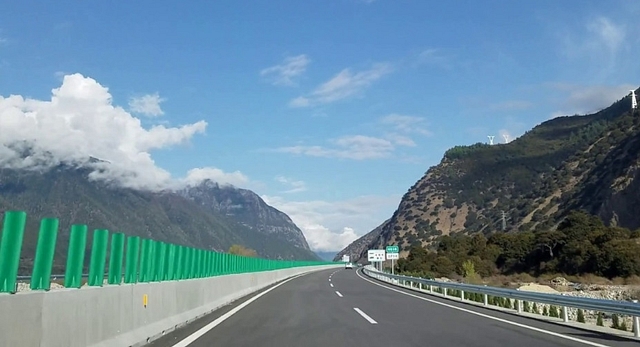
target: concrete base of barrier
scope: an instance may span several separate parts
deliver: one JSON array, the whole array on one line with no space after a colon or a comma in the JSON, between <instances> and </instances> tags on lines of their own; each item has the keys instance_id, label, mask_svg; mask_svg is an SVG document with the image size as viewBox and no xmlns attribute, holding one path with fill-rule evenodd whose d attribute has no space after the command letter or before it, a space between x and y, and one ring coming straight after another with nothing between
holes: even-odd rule
<instances>
[{"instance_id":1,"label":"concrete base of barrier","mask_svg":"<svg viewBox=\"0 0 640 347\"><path fill-rule=\"evenodd\" d=\"M230 275L201 279L100 287L84 287L80 289L65 289L46 292L29 292L0 295L0 335L4 346L72 347L99 346L141 346L193 320L246 295L285 279L299 274L336 267L336 265L305 267L253 273ZM144 302L145 294L147 299L145 307Z\"/></svg>"}]
</instances>

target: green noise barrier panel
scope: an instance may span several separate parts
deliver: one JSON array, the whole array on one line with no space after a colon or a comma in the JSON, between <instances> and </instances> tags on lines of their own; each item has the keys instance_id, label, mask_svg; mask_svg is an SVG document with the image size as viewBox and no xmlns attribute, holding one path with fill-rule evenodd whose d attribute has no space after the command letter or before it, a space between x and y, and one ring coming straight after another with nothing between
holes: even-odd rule
<instances>
[{"instance_id":1,"label":"green noise barrier panel","mask_svg":"<svg viewBox=\"0 0 640 347\"><path fill-rule=\"evenodd\" d=\"M108 284L121 284L122 280L122 272L124 251L125 235L122 233L116 233L112 235L111 242L111 252L110 254L109 265Z\"/></svg>"},{"instance_id":2,"label":"green noise barrier panel","mask_svg":"<svg viewBox=\"0 0 640 347\"><path fill-rule=\"evenodd\" d=\"M30 288L33 290L50 290L50 281L56 243L59 221L54 218L43 218L41 222L34 263L33 271L30 284Z\"/></svg>"},{"instance_id":3,"label":"green noise barrier panel","mask_svg":"<svg viewBox=\"0 0 640 347\"><path fill-rule=\"evenodd\" d=\"M98 229L94 231L93 238L93 242L89 269L88 286L103 286L104 282L104 275L108 243L108 238L109 232L105 229Z\"/></svg>"},{"instance_id":4,"label":"green noise barrier panel","mask_svg":"<svg viewBox=\"0 0 640 347\"><path fill-rule=\"evenodd\" d=\"M125 283L129 284L138 282L138 268L140 253L140 238L136 236L131 236L127 238L127 243L125 271Z\"/></svg>"},{"instance_id":5,"label":"green noise barrier panel","mask_svg":"<svg viewBox=\"0 0 640 347\"><path fill-rule=\"evenodd\" d=\"M78 225L80 224L71 226L67 260L65 271L64 284L65 288L80 288L82 284L82 273L85 256L86 245L88 229L86 225Z\"/></svg>"},{"instance_id":6,"label":"green noise barrier panel","mask_svg":"<svg viewBox=\"0 0 640 347\"><path fill-rule=\"evenodd\" d=\"M87 276L86 284L90 286L105 286L105 274L109 285L115 285L169 281L176 281L252 272L268 271L305 266L314 266L336 264L332 262L279 260L262 259L168 243L136 236L128 236L121 232L113 233L105 229L95 229L91 235L91 248L86 248L90 234L87 224L72 224L70 228L64 273L64 288L81 288L83 284L83 277ZM0 293L16 293L17 289L19 269L25 269L25 264L21 267L20 261L27 216L24 211L6 211L3 216L2 233L0 237ZM59 220L55 218L42 218L40 225L30 277L29 286L32 290L49 290L51 285L52 271L55 260L56 248L64 246L58 243ZM87 268L86 258L89 253L88 275L83 275L83 270Z\"/></svg>"},{"instance_id":7,"label":"green noise barrier panel","mask_svg":"<svg viewBox=\"0 0 640 347\"><path fill-rule=\"evenodd\" d=\"M19 211L9 211L5 213L1 239L0 240L0 292L16 293L18 270L26 220L26 213Z\"/></svg>"}]
</instances>

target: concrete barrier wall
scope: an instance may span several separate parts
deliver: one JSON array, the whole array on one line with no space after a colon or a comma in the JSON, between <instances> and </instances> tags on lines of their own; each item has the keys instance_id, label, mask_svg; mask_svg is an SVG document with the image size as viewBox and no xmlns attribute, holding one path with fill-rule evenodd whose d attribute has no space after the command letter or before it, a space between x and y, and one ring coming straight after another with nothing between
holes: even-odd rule
<instances>
[{"instance_id":1,"label":"concrete barrier wall","mask_svg":"<svg viewBox=\"0 0 640 347\"><path fill-rule=\"evenodd\" d=\"M100 287L85 287L81 289L65 289L46 292L28 292L11 295L5 294L0 295L0 339L3 346L79 347L92 346L141 346L195 319L235 300L285 279L299 274L336 267L336 265L304 267L262 272L230 275L201 279ZM143 301L145 293L148 299L146 308Z\"/></svg>"}]
</instances>

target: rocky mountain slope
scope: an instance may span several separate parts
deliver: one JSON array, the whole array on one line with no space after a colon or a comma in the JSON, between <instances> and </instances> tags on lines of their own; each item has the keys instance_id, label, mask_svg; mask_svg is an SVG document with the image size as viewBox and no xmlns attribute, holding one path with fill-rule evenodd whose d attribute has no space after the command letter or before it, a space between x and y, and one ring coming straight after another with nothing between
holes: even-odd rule
<instances>
[{"instance_id":1,"label":"rocky mountain slope","mask_svg":"<svg viewBox=\"0 0 640 347\"><path fill-rule=\"evenodd\" d=\"M46 171L36 171L0 169L0 213L9 210L23 210L27 212L28 218L22 253L22 266L28 268L34 254L40 219L44 217L56 217L60 219L58 242L55 258L56 269L60 270L65 262L70 225L76 223L87 224L90 230L102 228L161 241L221 251L227 251L232 244L239 244L256 250L259 256L274 259L319 259L308 247L299 231L286 215L256 200L254 195L241 191L237 196L247 196L247 201L237 198L232 204L247 206L242 215L229 215L224 208L215 209L213 199L223 205L234 188L224 189L224 194L217 195L221 191L216 188L200 187L190 193L186 192L177 193L168 191L156 193L114 187L101 182L88 179L89 170L72 168L62 165Z\"/></svg>"},{"instance_id":2,"label":"rocky mountain slope","mask_svg":"<svg viewBox=\"0 0 640 347\"><path fill-rule=\"evenodd\" d=\"M640 110L632 110L630 97L626 96L607 108L591 115L560 117L542 123L510 143L491 145L479 143L469 146L457 146L447 151L439 164L430 168L403 197L393 217L381 226L380 237L371 238L369 233L340 253L361 254L361 248L375 248L388 244L401 245L401 256L406 256L411 246L419 245L429 247L442 235L479 232L487 235L497 231L551 230L571 210L582 209L603 219L607 224L635 229L640 227L640 215L639 210L640 194Z\"/></svg>"},{"instance_id":3,"label":"rocky mountain slope","mask_svg":"<svg viewBox=\"0 0 640 347\"><path fill-rule=\"evenodd\" d=\"M366 234L350 244L344 249L336 254L333 261L340 261L343 255L349 255L352 261L357 261L363 259L367 260L367 252L371 245L378 244L378 245L382 244L384 240L382 237L383 230L386 228L391 219L389 219L379 226L370 232Z\"/></svg>"},{"instance_id":4,"label":"rocky mountain slope","mask_svg":"<svg viewBox=\"0 0 640 347\"><path fill-rule=\"evenodd\" d=\"M266 204L258 195L251 191L230 186L221 186L214 182L207 180L198 185L186 188L177 193L195 202L207 210L230 217L252 230L281 240L302 249L310 251L309 246L302 232L286 214Z\"/></svg>"}]
</instances>

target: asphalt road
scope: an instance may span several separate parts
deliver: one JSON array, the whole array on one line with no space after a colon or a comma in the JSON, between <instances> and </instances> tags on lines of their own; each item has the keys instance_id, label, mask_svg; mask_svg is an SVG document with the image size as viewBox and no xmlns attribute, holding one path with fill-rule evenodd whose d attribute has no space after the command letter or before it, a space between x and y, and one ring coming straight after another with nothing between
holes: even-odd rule
<instances>
[{"instance_id":1,"label":"asphalt road","mask_svg":"<svg viewBox=\"0 0 640 347\"><path fill-rule=\"evenodd\" d=\"M339 269L323 271L305 275L267 289L253 296L242 299L153 342L151 346L166 347L255 346L266 347L311 346L334 347L373 346L396 347L409 346L478 347L513 346L521 347L572 346L640 346L638 342L579 329L539 321L532 319L463 304L398 288L372 280L354 270Z\"/></svg>"}]
</instances>

